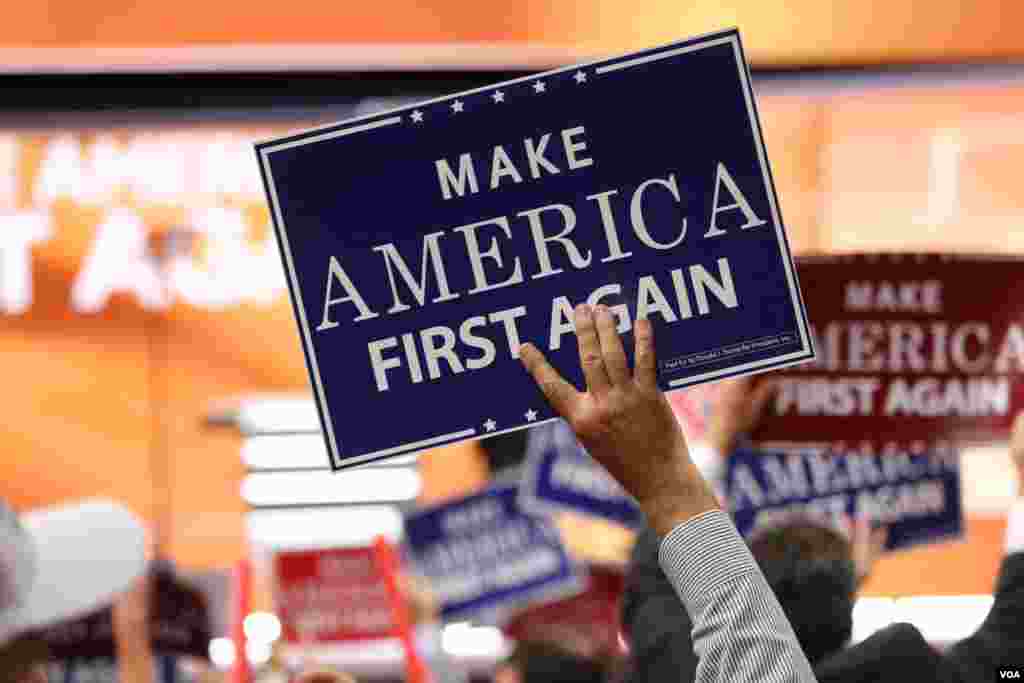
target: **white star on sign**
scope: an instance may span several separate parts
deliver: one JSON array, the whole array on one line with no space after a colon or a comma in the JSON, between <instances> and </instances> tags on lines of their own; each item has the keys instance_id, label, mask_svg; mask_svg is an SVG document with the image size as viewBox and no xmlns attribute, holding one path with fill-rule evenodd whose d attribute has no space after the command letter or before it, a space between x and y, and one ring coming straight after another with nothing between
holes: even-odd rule
<instances>
[{"instance_id":1,"label":"white star on sign","mask_svg":"<svg viewBox=\"0 0 1024 683\"><path fill-rule=\"evenodd\" d=\"M459 113L463 111L463 102L460 100L456 100L451 104L451 108L454 113Z\"/></svg>"},{"instance_id":2,"label":"white star on sign","mask_svg":"<svg viewBox=\"0 0 1024 683\"><path fill-rule=\"evenodd\" d=\"M528 422L532 422L536 420L538 415L537 411L531 409L525 412L525 417Z\"/></svg>"},{"instance_id":3,"label":"white star on sign","mask_svg":"<svg viewBox=\"0 0 1024 683\"><path fill-rule=\"evenodd\" d=\"M539 80L533 84L533 88L536 93L540 93L545 92L546 87L543 81Z\"/></svg>"},{"instance_id":4,"label":"white star on sign","mask_svg":"<svg viewBox=\"0 0 1024 683\"><path fill-rule=\"evenodd\" d=\"M504 102L504 98L505 98L504 94L501 90L497 90L492 94L492 98L495 103L499 103Z\"/></svg>"},{"instance_id":5,"label":"white star on sign","mask_svg":"<svg viewBox=\"0 0 1024 683\"><path fill-rule=\"evenodd\" d=\"M496 427L496 423L493 419L489 419L482 424L487 432L491 432L495 431Z\"/></svg>"},{"instance_id":6,"label":"white star on sign","mask_svg":"<svg viewBox=\"0 0 1024 683\"><path fill-rule=\"evenodd\" d=\"M587 81L587 77L584 71L577 71L575 75L574 74L574 79L577 84L581 84Z\"/></svg>"},{"instance_id":7,"label":"white star on sign","mask_svg":"<svg viewBox=\"0 0 1024 683\"><path fill-rule=\"evenodd\" d=\"M414 110L411 114L411 118L414 123L419 123L423 121L423 113L419 110Z\"/></svg>"}]
</instances>

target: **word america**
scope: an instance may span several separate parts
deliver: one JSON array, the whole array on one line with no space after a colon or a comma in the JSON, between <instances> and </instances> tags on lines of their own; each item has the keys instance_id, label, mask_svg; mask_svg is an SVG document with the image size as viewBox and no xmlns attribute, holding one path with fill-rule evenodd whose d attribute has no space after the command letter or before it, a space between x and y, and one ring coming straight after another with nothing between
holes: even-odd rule
<instances>
[{"instance_id":1,"label":"word america","mask_svg":"<svg viewBox=\"0 0 1024 683\"><path fill-rule=\"evenodd\" d=\"M384 314L395 315L412 309L526 283L527 276L521 258L507 253L513 237L513 223L509 216L499 216L423 235L419 279L391 241L370 248L381 255L391 297ZM578 270L629 258L634 252L624 251L614 208L623 201L618 188L587 195L581 206L553 203L517 212L514 217L524 220L536 258L536 271L528 276L534 280L556 276L566 271L553 262L553 249L557 249L559 264ZM503 325L511 356L517 357L519 341L515 320L527 314L524 305L470 318L454 329L441 325L401 335L409 377L414 384L425 380L415 346L421 345L429 379L440 378L442 359L454 374L489 366L496 357L494 341L475 332L484 325ZM717 276L700 264L679 267L666 274L676 297L674 307L652 274L637 282L637 318L657 311L669 323L694 316L690 290L699 316L710 313L709 293L728 309L739 305L727 258L717 259ZM503 185L589 168L597 162L588 155L583 125L560 131L558 153L548 151L553 134L523 139L519 168L506 148L497 144L491 152L489 190L498 190ZM628 200L629 223L635 237L644 248L662 251L678 248L690 233L688 215L673 220L673 225L650 226L644 205L656 194L682 205L683 196L675 173L643 180L632 191ZM316 330L319 334L340 327L335 308L344 302L353 306L353 324L380 317L383 306L371 306L335 255L329 255L322 318ZM713 200L702 239L715 239L729 233L717 223L722 214L738 211L742 214L741 230L763 226L768 222L757 215L723 162L715 165ZM435 160L434 169L442 196L447 201L482 192L478 169L481 163L466 152L455 165L446 159ZM399 346L399 338L394 336L369 342L368 350L379 392L389 388L386 370L401 366L399 358L384 356L384 351ZM453 233L459 233L474 283L463 292L453 291L444 260L458 253L452 243ZM549 348L558 349L562 334L572 331L571 305L565 297L557 297L552 303ZM581 219L600 223L605 251L603 255L579 247L571 236ZM597 289L587 301L592 304L621 292L621 285L612 283ZM478 357L463 361L455 352L456 335L463 345L479 351ZM623 305L617 309L620 333L631 328ZM433 275L433 293L428 276Z\"/></svg>"}]
</instances>

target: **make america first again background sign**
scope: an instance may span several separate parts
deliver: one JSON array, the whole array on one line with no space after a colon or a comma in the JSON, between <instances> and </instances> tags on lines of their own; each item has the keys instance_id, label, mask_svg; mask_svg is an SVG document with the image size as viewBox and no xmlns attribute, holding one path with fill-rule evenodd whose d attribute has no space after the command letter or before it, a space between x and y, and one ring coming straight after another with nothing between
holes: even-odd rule
<instances>
[{"instance_id":1,"label":"make america first again background sign","mask_svg":"<svg viewBox=\"0 0 1024 683\"><path fill-rule=\"evenodd\" d=\"M554 71L258 144L257 148L333 468L543 423L555 415L516 358L521 342L533 341L562 373L582 386L571 309L580 302L605 303L617 314L620 332L629 333L634 318L650 317L655 329L663 390L798 362L812 357L805 318L773 188L738 32L728 31L612 60Z\"/></svg>"}]
</instances>

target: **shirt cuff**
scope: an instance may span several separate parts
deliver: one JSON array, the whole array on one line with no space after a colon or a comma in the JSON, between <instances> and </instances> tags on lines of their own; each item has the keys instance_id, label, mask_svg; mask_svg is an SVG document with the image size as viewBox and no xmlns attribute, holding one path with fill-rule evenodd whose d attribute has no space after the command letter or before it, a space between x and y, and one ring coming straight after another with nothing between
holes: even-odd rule
<instances>
[{"instance_id":1,"label":"shirt cuff","mask_svg":"<svg viewBox=\"0 0 1024 683\"><path fill-rule=\"evenodd\" d=\"M1024 551L1024 499L1017 499L1010 508L1007 519L1006 542L1006 553L1010 554Z\"/></svg>"},{"instance_id":2,"label":"shirt cuff","mask_svg":"<svg viewBox=\"0 0 1024 683\"><path fill-rule=\"evenodd\" d=\"M659 562L664 572L673 582L686 608L691 614L718 588L735 578L759 571L755 560L727 514L720 510L711 510L696 516L677 526L663 539L659 551Z\"/></svg>"}]
</instances>

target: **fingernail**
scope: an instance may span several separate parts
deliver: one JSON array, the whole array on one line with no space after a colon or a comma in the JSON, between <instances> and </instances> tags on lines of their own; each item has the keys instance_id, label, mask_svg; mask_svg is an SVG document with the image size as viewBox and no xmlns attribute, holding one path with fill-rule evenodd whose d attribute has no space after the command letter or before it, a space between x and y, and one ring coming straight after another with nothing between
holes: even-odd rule
<instances>
[{"instance_id":1,"label":"fingernail","mask_svg":"<svg viewBox=\"0 0 1024 683\"><path fill-rule=\"evenodd\" d=\"M575 313L578 316L586 318L592 315L591 307L587 304L583 303L577 306Z\"/></svg>"}]
</instances>

